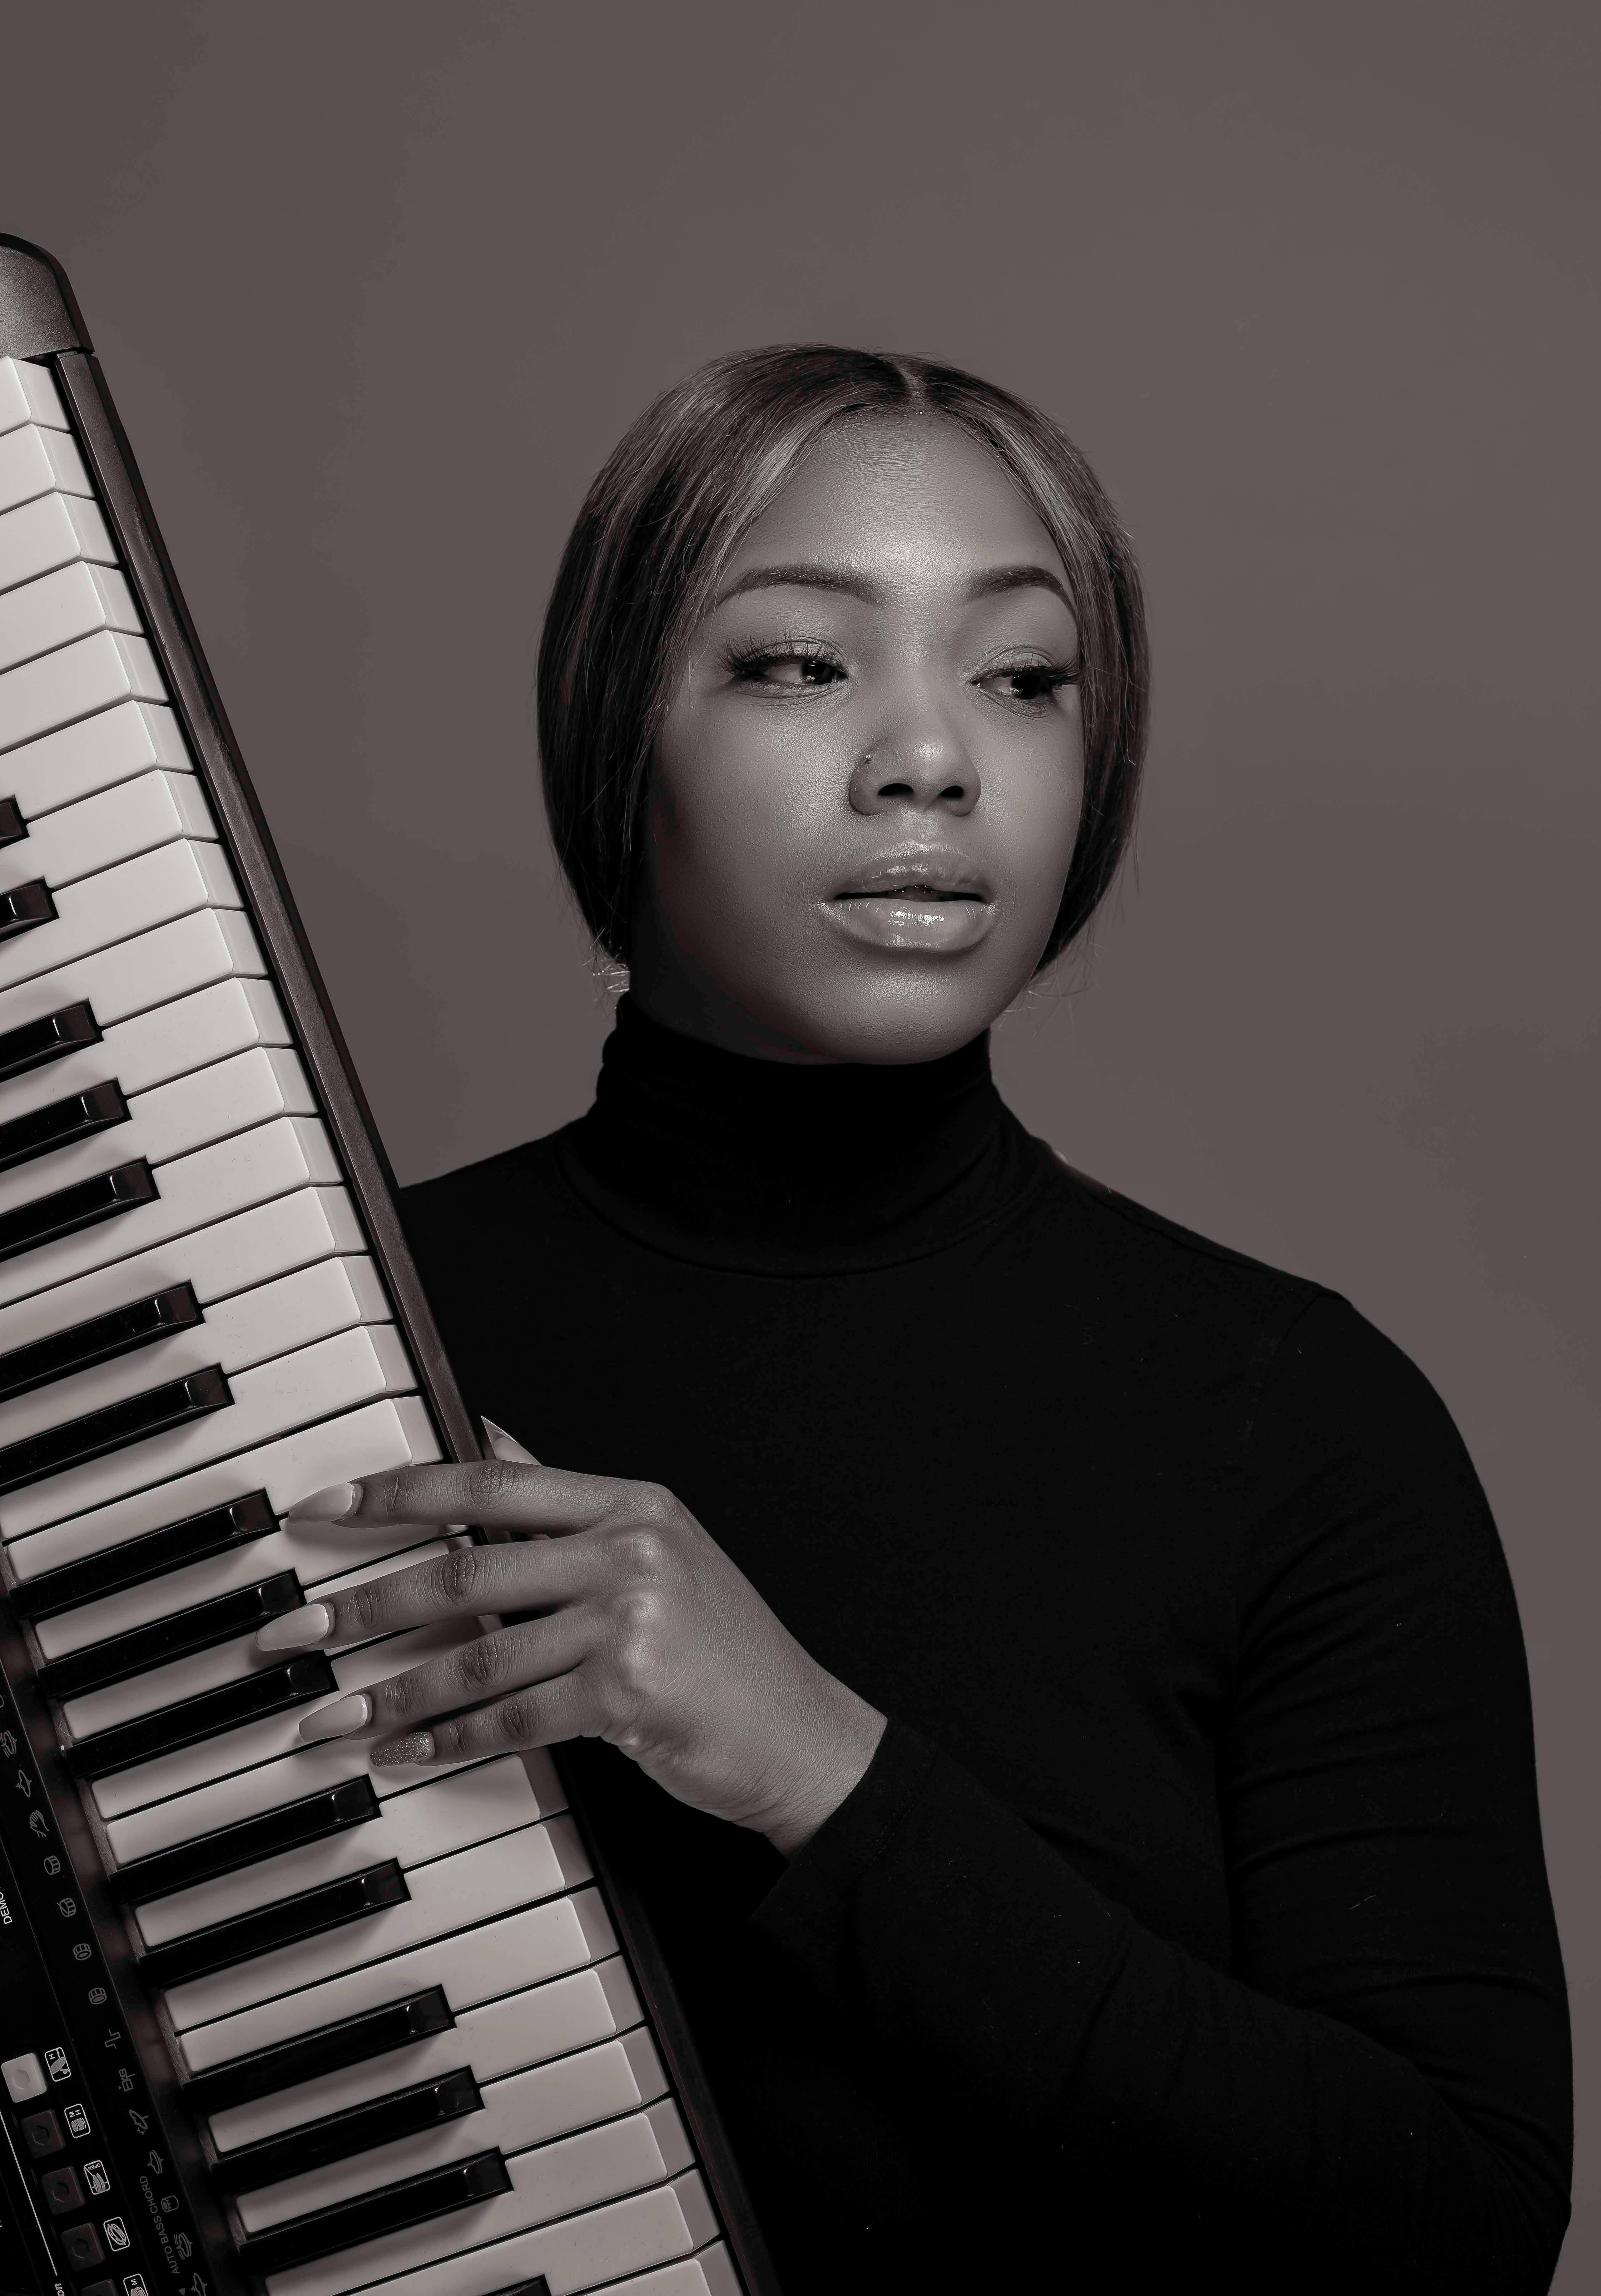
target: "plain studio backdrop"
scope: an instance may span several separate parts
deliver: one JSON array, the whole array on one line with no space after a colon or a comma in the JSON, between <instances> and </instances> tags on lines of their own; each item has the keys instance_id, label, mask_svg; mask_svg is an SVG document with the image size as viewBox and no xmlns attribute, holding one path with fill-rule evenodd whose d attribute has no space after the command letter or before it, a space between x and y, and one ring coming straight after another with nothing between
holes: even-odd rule
<instances>
[{"instance_id":1,"label":"plain studio backdrop","mask_svg":"<svg viewBox=\"0 0 1601 2296\"><path fill-rule=\"evenodd\" d=\"M554 1128L585 1106L611 1006L560 888L543 827L531 742L533 651L556 557L589 477L650 395L709 355L772 340L828 338L943 356L1037 399L1086 449L1132 529L1148 581L1156 667L1156 735L1137 856L1085 961L1072 961L998 1032L1002 1090L1075 1163L1202 1233L1336 1287L1418 1359L1457 1415L1497 1512L1520 1596L1532 1670L1547 1839L1579 2030L1579 2194L1558 2288L1601 2285L1597 2132L1601 1881L1597 1855L1596 1128L1597 784L1595 226L1601 29L1587 4L1017 4L1015 0L635 4L84 4L5 10L0 226L55 252L77 288L380 1125L402 1179L434 1173Z\"/></svg>"}]
</instances>

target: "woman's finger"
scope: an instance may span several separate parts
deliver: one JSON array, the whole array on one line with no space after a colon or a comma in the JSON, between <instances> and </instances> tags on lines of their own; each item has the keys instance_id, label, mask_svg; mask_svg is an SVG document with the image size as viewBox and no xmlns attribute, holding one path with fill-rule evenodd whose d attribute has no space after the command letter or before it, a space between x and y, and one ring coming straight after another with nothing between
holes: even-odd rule
<instances>
[{"instance_id":1,"label":"woman's finger","mask_svg":"<svg viewBox=\"0 0 1601 2296\"><path fill-rule=\"evenodd\" d=\"M299 1501L288 1509L283 1520L369 1525L471 1522L493 1529L540 1530L554 1537L590 1528L652 1502L646 1488L606 1478L493 1458L462 1464L445 1464L392 1470L358 1482L336 1483Z\"/></svg>"},{"instance_id":2,"label":"woman's finger","mask_svg":"<svg viewBox=\"0 0 1601 2296\"><path fill-rule=\"evenodd\" d=\"M494 1630L422 1664L377 1682L306 1717L299 1733L309 1743L349 1735L373 1736L410 1730L566 1673L582 1663L592 1650L599 1628L595 1614L579 1609Z\"/></svg>"},{"instance_id":3,"label":"woman's finger","mask_svg":"<svg viewBox=\"0 0 1601 2296\"><path fill-rule=\"evenodd\" d=\"M451 1763L564 1742L573 1738L602 1734L605 1716L581 1669L532 1685L491 1705L443 1718L375 1745L368 1758L374 1767Z\"/></svg>"},{"instance_id":4,"label":"woman's finger","mask_svg":"<svg viewBox=\"0 0 1601 2296\"><path fill-rule=\"evenodd\" d=\"M257 1633L257 1649L273 1653L347 1644L453 1617L481 1618L512 1611L554 1609L599 1589L605 1579L604 1557L592 1544L580 1540L457 1546L421 1563L358 1580L272 1620Z\"/></svg>"}]
</instances>

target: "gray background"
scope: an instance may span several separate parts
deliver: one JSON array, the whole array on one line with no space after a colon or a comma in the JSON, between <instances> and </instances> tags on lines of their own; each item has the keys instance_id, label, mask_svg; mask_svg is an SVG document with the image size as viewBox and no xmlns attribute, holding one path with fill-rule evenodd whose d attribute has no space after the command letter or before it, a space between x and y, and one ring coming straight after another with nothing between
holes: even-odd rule
<instances>
[{"instance_id":1,"label":"gray background","mask_svg":"<svg viewBox=\"0 0 1601 2296\"><path fill-rule=\"evenodd\" d=\"M1572 2296L1601 2276L1596 2131L1601 1892L1596 1846L1597 1555L1587 1409L1595 1392L1596 540L1597 16L1587 4L435 4L82 5L6 10L0 225L56 251L75 281L396 1166L418 1177L554 1127L584 1105L610 1007L555 881L531 765L531 656L554 560L587 478L650 393L710 354L769 340L829 337L943 355L1035 398L1068 425L1121 504L1148 573L1157 668L1157 730L1138 862L1082 963L1001 1028L997 1068L1014 1104L1074 1160L1187 1224L1340 1288L1423 1363L1462 1424L1502 1524L1530 1643L1550 1861L1580 2033L1580 2199L1557 2285Z\"/></svg>"}]
</instances>

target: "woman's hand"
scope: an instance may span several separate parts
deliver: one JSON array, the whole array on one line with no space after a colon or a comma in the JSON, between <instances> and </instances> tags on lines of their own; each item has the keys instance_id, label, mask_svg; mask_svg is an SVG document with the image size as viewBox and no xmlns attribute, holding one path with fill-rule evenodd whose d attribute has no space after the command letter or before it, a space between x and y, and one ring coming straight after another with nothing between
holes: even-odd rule
<instances>
[{"instance_id":1,"label":"woman's hand","mask_svg":"<svg viewBox=\"0 0 1601 2296\"><path fill-rule=\"evenodd\" d=\"M289 1510L289 1518L363 1525L471 1522L537 1538L468 1548L334 1593L266 1625L257 1638L263 1650L307 1649L443 1620L537 1610L543 1615L485 1633L440 1657L322 1709L301 1726L306 1739L373 1734L373 1764L452 1761L587 1736L603 1736L682 1801L764 1834L787 1855L800 1849L862 1776L885 1726L884 1718L808 1656L690 1513L661 1487L494 1461L411 1468L320 1492Z\"/></svg>"}]
</instances>

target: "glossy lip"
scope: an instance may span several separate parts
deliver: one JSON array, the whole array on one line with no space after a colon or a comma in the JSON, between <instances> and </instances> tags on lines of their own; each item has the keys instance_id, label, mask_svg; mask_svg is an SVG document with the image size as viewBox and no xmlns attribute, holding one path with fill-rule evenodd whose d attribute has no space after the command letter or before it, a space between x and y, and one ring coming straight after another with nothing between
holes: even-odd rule
<instances>
[{"instance_id":1,"label":"glossy lip","mask_svg":"<svg viewBox=\"0 0 1601 2296\"><path fill-rule=\"evenodd\" d=\"M821 906L850 939L875 948L928 954L957 954L973 947L987 936L999 916L988 884L966 857L950 849L907 846L869 865Z\"/></svg>"},{"instance_id":2,"label":"glossy lip","mask_svg":"<svg viewBox=\"0 0 1601 2296\"><path fill-rule=\"evenodd\" d=\"M880 857L854 875L832 897L837 900L899 895L926 903L939 901L941 898L964 898L987 904L992 897L987 882L967 857L951 848L908 845Z\"/></svg>"}]
</instances>

